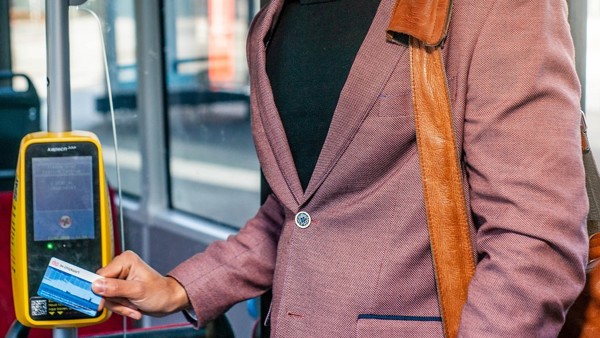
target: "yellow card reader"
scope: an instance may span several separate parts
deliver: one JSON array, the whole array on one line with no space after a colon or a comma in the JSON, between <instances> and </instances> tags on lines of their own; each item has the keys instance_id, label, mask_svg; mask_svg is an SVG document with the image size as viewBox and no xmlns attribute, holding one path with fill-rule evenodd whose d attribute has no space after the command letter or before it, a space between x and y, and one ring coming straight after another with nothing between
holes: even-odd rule
<instances>
[{"instance_id":1,"label":"yellow card reader","mask_svg":"<svg viewBox=\"0 0 600 338\"><path fill-rule=\"evenodd\" d=\"M14 303L17 320L24 326L50 328L87 326L105 321L109 316L109 312L105 310L86 313L76 310L78 304L86 304L91 283L69 272L74 269L60 271L49 268L49 264L63 261L92 272L107 264L113 258L113 238L110 205L100 142L94 133L79 131L57 133L41 132L26 135L21 142L14 189L11 229L11 262ZM40 296L38 291L44 282L44 291L55 289L64 301L59 303Z\"/></svg>"}]
</instances>

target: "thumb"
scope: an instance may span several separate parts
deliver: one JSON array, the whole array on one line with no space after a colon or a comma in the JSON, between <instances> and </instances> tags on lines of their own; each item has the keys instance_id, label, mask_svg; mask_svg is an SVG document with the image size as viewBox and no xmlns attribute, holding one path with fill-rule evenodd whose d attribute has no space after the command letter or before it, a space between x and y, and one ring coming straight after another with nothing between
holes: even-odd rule
<instances>
[{"instance_id":1,"label":"thumb","mask_svg":"<svg viewBox=\"0 0 600 338\"><path fill-rule=\"evenodd\" d=\"M96 294L102 296L105 294L106 290L106 281L104 278L100 278L92 282L92 291Z\"/></svg>"},{"instance_id":2,"label":"thumb","mask_svg":"<svg viewBox=\"0 0 600 338\"><path fill-rule=\"evenodd\" d=\"M140 287L139 282L135 281L127 280L123 280L111 278L100 278L92 283L92 291L97 294L104 297L113 298L138 299L140 292Z\"/></svg>"}]
</instances>

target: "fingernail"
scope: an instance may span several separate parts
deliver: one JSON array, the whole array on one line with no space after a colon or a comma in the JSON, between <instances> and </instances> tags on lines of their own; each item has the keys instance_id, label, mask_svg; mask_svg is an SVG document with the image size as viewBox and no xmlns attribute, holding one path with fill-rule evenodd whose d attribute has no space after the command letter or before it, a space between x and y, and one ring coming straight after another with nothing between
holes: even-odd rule
<instances>
[{"instance_id":1,"label":"fingernail","mask_svg":"<svg viewBox=\"0 0 600 338\"><path fill-rule=\"evenodd\" d=\"M101 295L102 295L105 293L106 289L106 283L104 279L99 279L95 281L94 281L92 285L93 291L98 294Z\"/></svg>"},{"instance_id":2,"label":"fingernail","mask_svg":"<svg viewBox=\"0 0 600 338\"><path fill-rule=\"evenodd\" d=\"M141 319L141 315L140 314L136 312L130 311L128 315L127 316L135 320L137 320Z\"/></svg>"}]
</instances>

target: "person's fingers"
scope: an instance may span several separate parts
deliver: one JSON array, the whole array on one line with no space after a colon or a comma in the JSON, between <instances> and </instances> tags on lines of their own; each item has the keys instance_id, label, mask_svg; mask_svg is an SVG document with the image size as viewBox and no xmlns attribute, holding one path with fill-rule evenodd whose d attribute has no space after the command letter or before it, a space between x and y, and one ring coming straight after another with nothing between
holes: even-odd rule
<instances>
[{"instance_id":1,"label":"person's fingers","mask_svg":"<svg viewBox=\"0 0 600 338\"><path fill-rule=\"evenodd\" d=\"M143 289L140 282L116 279L112 278L102 278L92 282L92 291L101 296L108 298L115 298L140 299L143 295Z\"/></svg>"},{"instance_id":2,"label":"person's fingers","mask_svg":"<svg viewBox=\"0 0 600 338\"><path fill-rule=\"evenodd\" d=\"M96 273L104 277L117 278L126 278L132 266L137 263L140 259L138 255L133 252L128 250L117 256L106 266L96 271Z\"/></svg>"},{"instance_id":3,"label":"person's fingers","mask_svg":"<svg viewBox=\"0 0 600 338\"><path fill-rule=\"evenodd\" d=\"M182 285L174 279L163 276L149 266L134 253L127 251L114 258L112 262L96 272L105 278L100 278L92 283L92 291L106 299L106 307L118 313L135 318L136 313L145 313L155 315L163 315L176 311L189 303L187 294ZM134 311L132 316L129 310Z\"/></svg>"},{"instance_id":4,"label":"person's fingers","mask_svg":"<svg viewBox=\"0 0 600 338\"><path fill-rule=\"evenodd\" d=\"M102 298L101 299L98 306L97 311L102 311L104 309L105 305L105 300L106 299Z\"/></svg>"},{"instance_id":5,"label":"person's fingers","mask_svg":"<svg viewBox=\"0 0 600 338\"><path fill-rule=\"evenodd\" d=\"M115 304L119 304L120 305L131 309L132 310L137 311L142 313L144 312L137 307L137 306L127 299L123 298L112 298L105 301L112 303L111 304L111 306Z\"/></svg>"},{"instance_id":6,"label":"person's fingers","mask_svg":"<svg viewBox=\"0 0 600 338\"><path fill-rule=\"evenodd\" d=\"M123 305L113 300L106 300L105 305L106 308L113 312L123 316L129 317L133 319L138 320L142 318L142 313L138 310L137 309L126 306Z\"/></svg>"}]
</instances>

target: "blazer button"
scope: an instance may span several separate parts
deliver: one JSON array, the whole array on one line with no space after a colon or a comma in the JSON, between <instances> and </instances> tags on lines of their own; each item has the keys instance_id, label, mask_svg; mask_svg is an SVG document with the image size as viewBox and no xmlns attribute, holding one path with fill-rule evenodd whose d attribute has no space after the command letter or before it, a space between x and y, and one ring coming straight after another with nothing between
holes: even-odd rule
<instances>
[{"instance_id":1,"label":"blazer button","mask_svg":"<svg viewBox=\"0 0 600 338\"><path fill-rule=\"evenodd\" d=\"M301 211L296 214L295 218L295 222L298 227L304 229L308 227L311 223L311 219L310 215L306 212L305 211Z\"/></svg>"}]
</instances>

